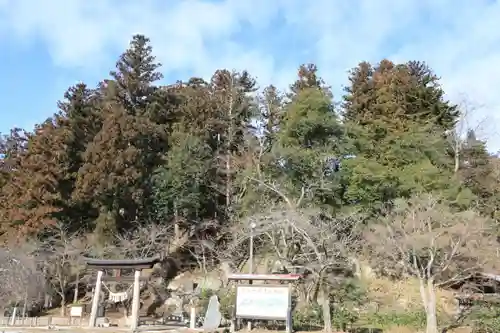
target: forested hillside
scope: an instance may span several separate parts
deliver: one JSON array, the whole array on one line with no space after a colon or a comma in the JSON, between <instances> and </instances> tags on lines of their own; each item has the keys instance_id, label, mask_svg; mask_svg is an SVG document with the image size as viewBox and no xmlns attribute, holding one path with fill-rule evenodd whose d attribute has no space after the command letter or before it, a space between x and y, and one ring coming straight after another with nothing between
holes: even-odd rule
<instances>
[{"instance_id":1,"label":"forested hillside","mask_svg":"<svg viewBox=\"0 0 500 333\"><path fill-rule=\"evenodd\" d=\"M14 249L15 241L42 245L47 255L62 257L76 256L68 247L78 248L87 256L122 257L193 254L193 266L201 251L210 264L230 258L236 266L246 259L250 226L254 223L256 253L271 252L286 266L305 266L320 289L333 267L349 266L359 258L367 259L379 274L415 276L427 284L422 295L430 326L435 326L432 305L434 287L477 270L493 269L497 245L500 192L500 161L489 153L475 128L464 128L464 119L474 111L446 100L437 74L420 60L401 64L385 60L375 63L362 62L350 71L343 96L334 96L314 64L298 66L296 81L284 92L273 86L263 87L249 73L220 69L207 81L197 77L164 85L160 84L162 69L146 36L135 36L112 70L99 84L90 82L68 87L53 116L32 129L14 129L0 140L0 230L7 245ZM317 301L317 291L306 294L311 301Z\"/></svg>"}]
</instances>

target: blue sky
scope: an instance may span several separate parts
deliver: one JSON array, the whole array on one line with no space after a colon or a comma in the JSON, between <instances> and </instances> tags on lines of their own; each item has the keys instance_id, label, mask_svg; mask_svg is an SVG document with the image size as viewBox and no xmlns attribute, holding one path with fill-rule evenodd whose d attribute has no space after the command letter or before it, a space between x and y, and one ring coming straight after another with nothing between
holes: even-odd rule
<instances>
[{"instance_id":1,"label":"blue sky","mask_svg":"<svg viewBox=\"0 0 500 333\"><path fill-rule=\"evenodd\" d=\"M500 147L496 126L500 119L500 12L500 2L492 0L320 0L313 1L293 0L176 0L103 0L97 1L75 0L68 1L0 0L0 40L2 44L0 55L0 96L3 109L0 114L0 132L6 132L14 126L30 128L56 111L56 102L70 85L83 81L92 86L105 77L133 34L142 33L150 37L168 82L194 75L208 77L216 68L247 69L264 85L272 82L284 88L293 80L299 63L313 62L318 65L322 76L332 85L338 97L346 80L346 72L361 60L376 61L386 57L395 61L416 60L427 61L441 77L449 98L463 105L467 113L467 126L476 127L482 136L490 140L489 149L496 152Z\"/></svg>"}]
</instances>

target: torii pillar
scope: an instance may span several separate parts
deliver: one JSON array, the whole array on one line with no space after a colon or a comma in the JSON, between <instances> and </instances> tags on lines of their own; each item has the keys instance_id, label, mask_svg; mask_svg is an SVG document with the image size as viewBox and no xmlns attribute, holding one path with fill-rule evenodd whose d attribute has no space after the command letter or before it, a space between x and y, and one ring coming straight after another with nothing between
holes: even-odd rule
<instances>
[{"instance_id":1,"label":"torii pillar","mask_svg":"<svg viewBox=\"0 0 500 333\"><path fill-rule=\"evenodd\" d=\"M132 308L132 318L130 327L133 332L137 329L139 320L140 296L140 289L141 271L144 269L151 269L157 263L161 261L159 257L131 260L105 260L85 258L86 266L98 270L95 288L93 295L91 312L89 322L89 327L91 328L96 326L97 314L101 289L101 286L103 279L115 281L119 280L122 281L129 280L124 277L103 277L103 269L134 269Z\"/></svg>"}]
</instances>

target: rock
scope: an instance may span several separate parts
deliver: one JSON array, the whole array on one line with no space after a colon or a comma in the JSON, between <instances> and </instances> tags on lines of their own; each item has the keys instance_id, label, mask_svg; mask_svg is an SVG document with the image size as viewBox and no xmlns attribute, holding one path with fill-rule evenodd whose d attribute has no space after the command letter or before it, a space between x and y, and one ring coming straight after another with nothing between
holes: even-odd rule
<instances>
[{"instance_id":1,"label":"rock","mask_svg":"<svg viewBox=\"0 0 500 333\"><path fill-rule=\"evenodd\" d=\"M170 315L178 315L183 313L183 302L182 298L175 294L172 294L170 298L169 298L164 302L165 312Z\"/></svg>"},{"instance_id":2,"label":"rock","mask_svg":"<svg viewBox=\"0 0 500 333\"><path fill-rule=\"evenodd\" d=\"M118 326L121 327L130 327L132 323L132 316L124 316L118 320Z\"/></svg>"},{"instance_id":3,"label":"rock","mask_svg":"<svg viewBox=\"0 0 500 333\"><path fill-rule=\"evenodd\" d=\"M193 292L194 288L194 280L193 276L190 272L186 272L179 275L178 275L168 284L167 289L178 292L181 291L186 293L190 293Z\"/></svg>"},{"instance_id":4,"label":"rock","mask_svg":"<svg viewBox=\"0 0 500 333\"><path fill-rule=\"evenodd\" d=\"M197 286L195 290L195 293L199 293L204 290L206 290L219 291L223 286L223 282L219 276L214 276L214 274L210 275L209 275L199 278L196 282Z\"/></svg>"},{"instance_id":5,"label":"rock","mask_svg":"<svg viewBox=\"0 0 500 333\"><path fill-rule=\"evenodd\" d=\"M210 298L206 313L205 313L203 325L203 330L208 332L216 330L220 325L222 317L220 310L220 304L217 295L210 296Z\"/></svg>"},{"instance_id":6,"label":"rock","mask_svg":"<svg viewBox=\"0 0 500 333\"><path fill-rule=\"evenodd\" d=\"M99 317L97 318L96 319L96 326L99 327L109 327L109 325L110 323L108 318L106 317Z\"/></svg>"}]
</instances>

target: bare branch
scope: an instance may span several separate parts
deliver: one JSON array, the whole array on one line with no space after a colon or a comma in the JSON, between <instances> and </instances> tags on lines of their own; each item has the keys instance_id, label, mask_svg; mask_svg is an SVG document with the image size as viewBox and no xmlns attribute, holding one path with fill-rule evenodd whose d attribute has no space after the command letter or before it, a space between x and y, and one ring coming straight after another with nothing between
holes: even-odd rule
<instances>
[{"instance_id":1,"label":"bare branch","mask_svg":"<svg viewBox=\"0 0 500 333\"><path fill-rule=\"evenodd\" d=\"M124 234L116 236L116 250L115 257L130 258L132 259L152 257L169 253L174 242L174 227L169 224L156 224L152 223L150 224L140 225L128 232Z\"/></svg>"},{"instance_id":2,"label":"bare branch","mask_svg":"<svg viewBox=\"0 0 500 333\"><path fill-rule=\"evenodd\" d=\"M25 253L22 249L12 250L4 248L0 248L0 279L2 282L0 288L0 302L3 304L18 304L26 302L29 304L38 301L45 287L44 279L42 274L37 268L37 262L35 257L30 253Z\"/></svg>"}]
</instances>

